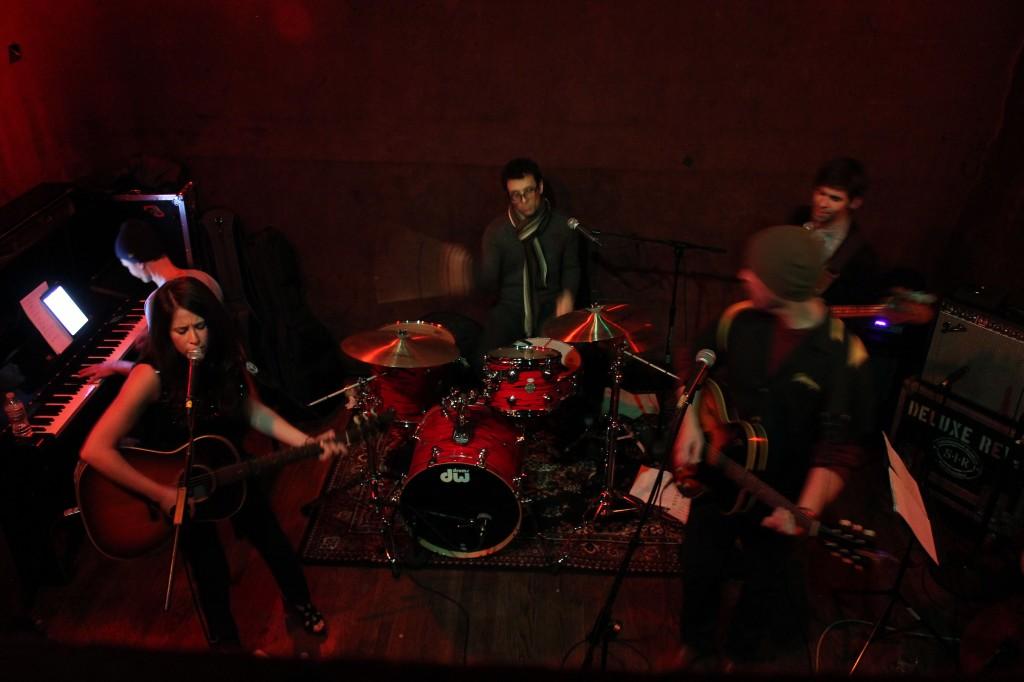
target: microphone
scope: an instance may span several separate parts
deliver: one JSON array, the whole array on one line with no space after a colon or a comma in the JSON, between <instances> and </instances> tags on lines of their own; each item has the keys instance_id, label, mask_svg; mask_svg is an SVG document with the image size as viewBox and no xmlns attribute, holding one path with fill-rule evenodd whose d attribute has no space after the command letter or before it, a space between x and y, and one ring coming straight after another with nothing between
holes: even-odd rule
<instances>
[{"instance_id":1,"label":"microphone","mask_svg":"<svg viewBox=\"0 0 1024 682\"><path fill-rule=\"evenodd\" d=\"M602 246L601 242L598 239L590 230L582 225L578 219L574 218L569 218L567 221L568 229L577 231L589 241L597 246Z\"/></svg>"},{"instance_id":2,"label":"microphone","mask_svg":"<svg viewBox=\"0 0 1024 682\"><path fill-rule=\"evenodd\" d=\"M185 407L187 411L191 411L193 404L193 391L196 366L203 358L205 354L203 350L199 348L195 348L188 351L186 356L188 360L188 371L186 389L186 398Z\"/></svg>"},{"instance_id":3,"label":"microphone","mask_svg":"<svg viewBox=\"0 0 1024 682\"><path fill-rule=\"evenodd\" d=\"M685 389L677 404L679 407L690 404L695 394L706 380L710 368L713 367L717 359L716 354L711 349L700 349L696 355L697 368L690 381L685 384Z\"/></svg>"},{"instance_id":4,"label":"microphone","mask_svg":"<svg viewBox=\"0 0 1024 682\"><path fill-rule=\"evenodd\" d=\"M969 365L965 365L951 372L938 386L942 389L948 389L952 387L952 385L964 377L969 372Z\"/></svg>"}]
</instances>

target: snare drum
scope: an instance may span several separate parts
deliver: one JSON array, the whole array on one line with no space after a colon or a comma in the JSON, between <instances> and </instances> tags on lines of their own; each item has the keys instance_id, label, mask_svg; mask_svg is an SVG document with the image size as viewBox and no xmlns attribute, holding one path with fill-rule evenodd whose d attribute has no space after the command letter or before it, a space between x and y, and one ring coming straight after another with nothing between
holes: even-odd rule
<instances>
[{"instance_id":1,"label":"snare drum","mask_svg":"<svg viewBox=\"0 0 1024 682\"><path fill-rule=\"evenodd\" d=\"M435 553L458 558L482 557L497 552L512 540L521 525L521 511L518 494L522 457L516 429L485 405L478 404L465 407L465 424L459 425L456 411L445 414L440 407L435 407L426 414L414 437L417 441L407 478L401 490L399 503L402 516L419 543Z\"/></svg>"},{"instance_id":2,"label":"snare drum","mask_svg":"<svg viewBox=\"0 0 1024 682\"><path fill-rule=\"evenodd\" d=\"M562 400L556 385L557 378L563 371L558 350L532 346L499 348L486 355L484 378L485 392L494 408L506 414L516 417L528 417L546 414L554 410Z\"/></svg>"},{"instance_id":3,"label":"snare drum","mask_svg":"<svg viewBox=\"0 0 1024 682\"><path fill-rule=\"evenodd\" d=\"M577 384L582 366L582 356L576 348L562 341L545 337L533 337L525 340L534 347L540 347L555 350L560 353L563 370L558 375L556 379L556 387L560 400L564 400L576 394Z\"/></svg>"},{"instance_id":4,"label":"snare drum","mask_svg":"<svg viewBox=\"0 0 1024 682\"><path fill-rule=\"evenodd\" d=\"M411 335L426 336L439 338L455 344L455 337L449 330L442 325L435 323L417 320L412 321L398 321L386 324L378 328L380 331L392 331L396 332L403 331Z\"/></svg>"}]
</instances>

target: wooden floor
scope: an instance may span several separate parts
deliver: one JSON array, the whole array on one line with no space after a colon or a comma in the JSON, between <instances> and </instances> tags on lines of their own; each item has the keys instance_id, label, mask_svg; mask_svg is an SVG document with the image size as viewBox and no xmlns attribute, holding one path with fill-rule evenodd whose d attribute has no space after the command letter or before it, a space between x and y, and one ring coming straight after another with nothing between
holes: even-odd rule
<instances>
[{"instance_id":1,"label":"wooden floor","mask_svg":"<svg viewBox=\"0 0 1024 682\"><path fill-rule=\"evenodd\" d=\"M586 648L584 642L612 583L611 576L549 571L403 570L396 576L384 568L307 566L306 570L315 601L328 618L330 633L324 640L307 635L293 619L285 617L279 595L264 564L246 542L226 541L233 573L233 606L246 650L261 650L271 657L386 661L460 666L497 665L579 669ZM206 644L192 606L187 584L179 570L170 611L161 611L169 552L131 562L110 561L83 545L70 584L43 588L33 612L44 624L49 640L69 645L110 645L169 651L205 651ZM608 670L656 673L669 670L678 639L682 584L678 578L630 577L625 581L614 607L614 618L622 623L621 635L609 649ZM878 617L885 602L864 598L837 607L836 581L827 581L814 596L815 619L806 649L793 659L774 661L768 671L809 672L812 667L818 635L822 632L821 671L844 671L866 637L865 623ZM319 493L329 464L306 460L284 470L275 478L273 503L287 533L298 545L307 521L299 509ZM904 643L880 643L861 669L866 672L891 673L907 669L906 657L913 657L912 672L927 674L955 671L956 642L947 650L915 640L911 655ZM938 614L959 608L951 596L937 597L933 586L930 596ZM874 580L854 579L848 587L878 587L887 577ZM922 562L907 580L925 585ZM892 562L884 575L892 576Z\"/></svg>"},{"instance_id":2,"label":"wooden floor","mask_svg":"<svg viewBox=\"0 0 1024 682\"><path fill-rule=\"evenodd\" d=\"M548 572L456 570L402 570L397 577L385 568L307 566L306 571L315 601L328 618L330 633L324 640L307 635L296 621L285 616L278 592L264 563L247 543L232 541L230 524L222 524L232 570L232 601L245 648L283 657L354 658L452 665L496 665L578 666L585 647L572 648L585 638L611 584L611 576ZM111 561L86 544L81 550L71 584L45 588L38 598L34 614L45 623L48 637L57 642L78 645L118 645L151 649L204 650L206 646L184 576L179 570L170 611L162 611L169 552L130 562ZM609 668L638 671L664 669L677 637L681 586L678 578L640 577L626 579L613 613L624 625L621 643L611 648ZM274 484L273 504L287 533L298 546L307 521L299 507L317 496L329 464L306 460L281 471Z\"/></svg>"}]
</instances>

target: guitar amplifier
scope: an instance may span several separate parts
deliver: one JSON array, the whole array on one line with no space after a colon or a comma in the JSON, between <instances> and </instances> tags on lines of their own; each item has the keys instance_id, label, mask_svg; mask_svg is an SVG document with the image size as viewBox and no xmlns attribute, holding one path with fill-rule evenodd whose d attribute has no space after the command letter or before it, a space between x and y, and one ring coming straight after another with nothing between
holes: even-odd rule
<instances>
[{"instance_id":1,"label":"guitar amplifier","mask_svg":"<svg viewBox=\"0 0 1024 682\"><path fill-rule=\"evenodd\" d=\"M1024 520L1024 497L1021 493L1024 450L1014 425L1004 419L994 418L972 407L964 401L911 377L904 382L892 429L894 447L912 464L920 483L931 491L933 497L975 521L1008 534L1021 527ZM921 470L928 472L926 481L920 481L922 477Z\"/></svg>"},{"instance_id":2,"label":"guitar amplifier","mask_svg":"<svg viewBox=\"0 0 1024 682\"><path fill-rule=\"evenodd\" d=\"M1024 392L1024 328L974 308L949 301L943 301L936 321L921 378L927 382L938 386L948 379L960 375L950 386L951 394L1013 421L1020 417L1022 396Z\"/></svg>"}]
</instances>

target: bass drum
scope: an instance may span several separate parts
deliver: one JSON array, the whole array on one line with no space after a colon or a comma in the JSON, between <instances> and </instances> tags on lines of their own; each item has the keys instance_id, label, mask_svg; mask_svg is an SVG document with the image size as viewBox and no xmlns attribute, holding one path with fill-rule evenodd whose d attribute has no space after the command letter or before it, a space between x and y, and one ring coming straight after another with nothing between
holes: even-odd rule
<instances>
[{"instance_id":1,"label":"bass drum","mask_svg":"<svg viewBox=\"0 0 1024 682\"><path fill-rule=\"evenodd\" d=\"M465 424L460 427L456 413L445 414L440 407L433 408L424 417L414 436L417 441L407 478L402 488L399 503L401 513L412 534L421 545L441 555L459 558L472 558L490 555L504 548L518 532L522 514L518 494L522 453L519 446L519 433L515 428L485 405L476 404L465 408Z\"/></svg>"}]
</instances>

